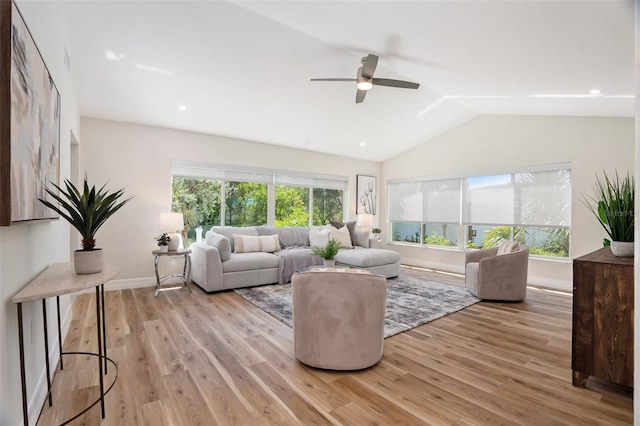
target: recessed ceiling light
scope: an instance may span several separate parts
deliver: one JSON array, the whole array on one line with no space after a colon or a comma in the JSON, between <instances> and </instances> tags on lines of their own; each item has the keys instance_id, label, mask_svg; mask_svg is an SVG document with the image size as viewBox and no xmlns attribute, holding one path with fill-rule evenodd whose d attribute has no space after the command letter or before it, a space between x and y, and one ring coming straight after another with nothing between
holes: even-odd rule
<instances>
[{"instance_id":1,"label":"recessed ceiling light","mask_svg":"<svg viewBox=\"0 0 640 426\"><path fill-rule=\"evenodd\" d=\"M121 54L116 54L116 53L110 50L107 50L105 53L105 58L112 61L117 61L122 59L126 56L124 54L120 53Z\"/></svg>"},{"instance_id":2,"label":"recessed ceiling light","mask_svg":"<svg viewBox=\"0 0 640 426\"><path fill-rule=\"evenodd\" d=\"M181 111L186 111L187 107L183 105L179 105L181 106L178 106L178 109Z\"/></svg>"},{"instance_id":3,"label":"recessed ceiling light","mask_svg":"<svg viewBox=\"0 0 640 426\"><path fill-rule=\"evenodd\" d=\"M594 95L598 95L601 94L601 90L599 89L592 89L591 91L590 89L590 94Z\"/></svg>"},{"instance_id":4,"label":"recessed ceiling light","mask_svg":"<svg viewBox=\"0 0 640 426\"><path fill-rule=\"evenodd\" d=\"M363 147L367 144L365 142L361 142L359 145L362 147Z\"/></svg>"}]
</instances>

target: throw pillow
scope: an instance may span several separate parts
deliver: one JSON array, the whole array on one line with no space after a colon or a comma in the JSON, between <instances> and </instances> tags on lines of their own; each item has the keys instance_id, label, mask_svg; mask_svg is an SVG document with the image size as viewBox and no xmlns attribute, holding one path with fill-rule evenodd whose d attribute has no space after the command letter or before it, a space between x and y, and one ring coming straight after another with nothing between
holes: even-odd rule
<instances>
[{"instance_id":1,"label":"throw pillow","mask_svg":"<svg viewBox=\"0 0 640 426\"><path fill-rule=\"evenodd\" d=\"M357 245L361 247L368 248L369 248L369 244L370 232L368 231L360 230L356 230L355 233L356 235Z\"/></svg>"},{"instance_id":2,"label":"throw pillow","mask_svg":"<svg viewBox=\"0 0 640 426\"><path fill-rule=\"evenodd\" d=\"M515 241L504 240L501 244L498 249L497 255L503 255L513 253L513 252L518 251L517 250L519 246L519 242Z\"/></svg>"},{"instance_id":3,"label":"throw pillow","mask_svg":"<svg viewBox=\"0 0 640 426\"><path fill-rule=\"evenodd\" d=\"M331 225L329 225L329 238L337 240L343 248L351 248L353 247L350 236L348 228L344 225L342 228L338 229Z\"/></svg>"},{"instance_id":4,"label":"throw pillow","mask_svg":"<svg viewBox=\"0 0 640 426\"><path fill-rule=\"evenodd\" d=\"M309 238L310 246L314 247L325 248L329 241L329 230L322 227L311 227L309 231Z\"/></svg>"},{"instance_id":5,"label":"throw pillow","mask_svg":"<svg viewBox=\"0 0 640 426\"><path fill-rule=\"evenodd\" d=\"M280 250L280 245L278 235L258 236L252 236L233 234L234 244L234 253L263 252L272 253Z\"/></svg>"},{"instance_id":6,"label":"throw pillow","mask_svg":"<svg viewBox=\"0 0 640 426\"><path fill-rule=\"evenodd\" d=\"M205 236L205 243L218 249L221 261L226 261L230 259L231 253L231 245L230 241L226 236L216 233L213 231L208 231Z\"/></svg>"},{"instance_id":7,"label":"throw pillow","mask_svg":"<svg viewBox=\"0 0 640 426\"><path fill-rule=\"evenodd\" d=\"M347 222L345 223L337 221L330 221L330 225L334 226L335 228L340 229L344 226L349 230L349 233L351 241L352 246L358 245L357 244L357 237L355 232L356 222L356 221Z\"/></svg>"}]
</instances>

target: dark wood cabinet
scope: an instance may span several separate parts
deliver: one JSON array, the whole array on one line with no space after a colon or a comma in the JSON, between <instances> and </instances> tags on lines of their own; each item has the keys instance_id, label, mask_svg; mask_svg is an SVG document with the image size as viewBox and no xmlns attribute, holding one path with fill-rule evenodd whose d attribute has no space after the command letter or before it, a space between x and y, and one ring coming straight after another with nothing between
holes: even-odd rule
<instances>
[{"instance_id":1,"label":"dark wood cabinet","mask_svg":"<svg viewBox=\"0 0 640 426\"><path fill-rule=\"evenodd\" d=\"M609 246L573 260L573 310L572 355L573 385L584 387L590 375L609 381L633 388L633 351L634 339L633 326L634 304L634 275L633 258L623 258L612 256Z\"/></svg>"}]
</instances>

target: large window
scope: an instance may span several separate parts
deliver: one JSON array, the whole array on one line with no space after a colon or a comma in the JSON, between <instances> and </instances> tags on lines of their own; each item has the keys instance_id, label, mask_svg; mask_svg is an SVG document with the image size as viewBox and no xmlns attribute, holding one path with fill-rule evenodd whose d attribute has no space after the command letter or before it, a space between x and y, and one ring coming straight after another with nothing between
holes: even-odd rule
<instances>
[{"instance_id":1,"label":"large window","mask_svg":"<svg viewBox=\"0 0 640 426\"><path fill-rule=\"evenodd\" d=\"M485 176L389 183L389 218L391 233L391 240L433 246L449 246L461 248L497 247L503 240L517 240L529 246L532 255L551 257L569 257L571 194L570 169L564 168L550 168L546 170Z\"/></svg>"},{"instance_id":2,"label":"large window","mask_svg":"<svg viewBox=\"0 0 640 426\"><path fill-rule=\"evenodd\" d=\"M330 220L344 220L344 201L348 181L346 177L319 175L304 175L247 170L226 170L213 166L194 162L172 161L172 210L182 212L184 216L187 240L187 246L196 239L196 229L201 227L203 234L213 226L247 226L264 225L281 227L286 226L324 225Z\"/></svg>"}]
</instances>

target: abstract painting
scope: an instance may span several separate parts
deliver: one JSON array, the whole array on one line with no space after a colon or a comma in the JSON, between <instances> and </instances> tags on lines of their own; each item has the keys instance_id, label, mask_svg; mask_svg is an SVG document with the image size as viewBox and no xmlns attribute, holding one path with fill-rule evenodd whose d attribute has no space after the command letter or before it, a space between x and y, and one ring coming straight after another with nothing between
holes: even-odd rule
<instances>
[{"instance_id":1,"label":"abstract painting","mask_svg":"<svg viewBox=\"0 0 640 426\"><path fill-rule=\"evenodd\" d=\"M10 109L0 108L0 126L6 130L6 120L9 121L9 138L3 130L0 144L9 144L1 149L3 156L9 154L10 162L3 160L0 172L0 225L8 225L12 223L36 220L54 219L59 216L37 200L46 196L43 189L45 184L59 184L60 148L60 127L61 99L58 91L39 51L16 5L11 2L11 10L4 5L0 11L0 21L4 27L10 22L10 32L4 28L0 29L3 59L10 53L10 71L3 67L0 79L3 94L7 92L7 85L10 89ZM9 12L11 19L6 19Z\"/></svg>"},{"instance_id":2,"label":"abstract painting","mask_svg":"<svg viewBox=\"0 0 640 426\"><path fill-rule=\"evenodd\" d=\"M375 215L376 213L377 190L376 185L376 176L357 175L357 197L356 214L360 214L365 213Z\"/></svg>"}]
</instances>

